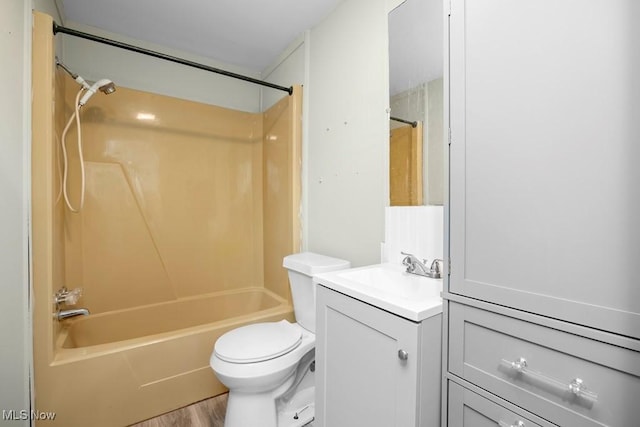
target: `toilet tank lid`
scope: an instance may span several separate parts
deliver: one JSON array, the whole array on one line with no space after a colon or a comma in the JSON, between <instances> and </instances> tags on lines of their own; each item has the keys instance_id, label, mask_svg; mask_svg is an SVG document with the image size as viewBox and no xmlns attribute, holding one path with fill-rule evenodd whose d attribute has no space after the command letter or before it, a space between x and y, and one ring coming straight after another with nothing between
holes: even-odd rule
<instances>
[{"instance_id":1,"label":"toilet tank lid","mask_svg":"<svg viewBox=\"0 0 640 427\"><path fill-rule=\"evenodd\" d=\"M326 272L351 268L350 267L350 262L348 261L323 255L310 252L304 252L285 256L283 262L283 266L288 269L310 276Z\"/></svg>"}]
</instances>

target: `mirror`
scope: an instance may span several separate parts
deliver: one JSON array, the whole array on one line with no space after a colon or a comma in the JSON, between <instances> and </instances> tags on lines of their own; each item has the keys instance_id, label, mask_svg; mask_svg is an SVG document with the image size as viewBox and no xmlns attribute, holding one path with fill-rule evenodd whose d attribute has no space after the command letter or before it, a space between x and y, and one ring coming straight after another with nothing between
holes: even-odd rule
<instances>
[{"instance_id":1,"label":"mirror","mask_svg":"<svg viewBox=\"0 0 640 427\"><path fill-rule=\"evenodd\" d=\"M444 150L443 107L443 19L442 0L406 0L389 14L389 56L391 133L390 138L390 206L442 205L444 200Z\"/></svg>"}]
</instances>

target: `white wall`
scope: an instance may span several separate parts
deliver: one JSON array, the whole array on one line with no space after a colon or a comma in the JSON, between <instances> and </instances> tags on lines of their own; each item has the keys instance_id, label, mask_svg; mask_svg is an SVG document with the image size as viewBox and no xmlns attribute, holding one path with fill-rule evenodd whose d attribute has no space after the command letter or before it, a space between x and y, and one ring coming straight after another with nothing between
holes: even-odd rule
<instances>
[{"instance_id":1,"label":"white wall","mask_svg":"<svg viewBox=\"0 0 640 427\"><path fill-rule=\"evenodd\" d=\"M58 7L58 2L61 0L33 0L33 9L34 9L51 16L57 24L64 25L64 11Z\"/></svg>"},{"instance_id":2,"label":"white wall","mask_svg":"<svg viewBox=\"0 0 640 427\"><path fill-rule=\"evenodd\" d=\"M74 72L80 74L84 79L93 81L108 77L120 86L250 112L260 112L260 86L243 81L117 48L64 34L58 34L56 38L63 37L63 61ZM211 59L119 35L76 23L66 22L67 27L188 60L255 78L259 78L259 73L211 60Z\"/></svg>"},{"instance_id":3,"label":"white wall","mask_svg":"<svg viewBox=\"0 0 640 427\"><path fill-rule=\"evenodd\" d=\"M2 0L0 4L0 51L5 59L0 69L0 79L3 83L3 94L0 99L0 279L2 294L0 301L0 340L2 347L0 354L0 409L28 410L30 406L29 385L29 374L31 355L30 320L28 305L29 292L28 257L28 223L30 179L29 161L30 157L30 84L31 2L22 0ZM13 421L6 425L30 425L25 421Z\"/></svg>"},{"instance_id":4,"label":"white wall","mask_svg":"<svg viewBox=\"0 0 640 427\"><path fill-rule=\"evenodd\" d=\"M380 247L384 233L384 208L388 203L388 142L389 130L388 13L401 1L373 0L345 0L321 23L310 31L308 101L308 151L306 225L307 248L313 251L347 259L355 266L380 262Z\"/></svg>"},{"instance_id":5,"label":"white wall","mask_svg":"<svg viewBox=\"0 0 640 427\"><path fill-rule=\"evenodd\" d=\"M444 129L444 107L443 78L439 78L428 82L427 87L428 121L426 132L427 147L426 154L426 173L422 176L426 177L427 197L425 200L427 205L443 205L444 201L445 171L444 165L445 163L444 154L447 134L446 136Z\"/></svg>"},{"instance_id":6,"label":"white wall","mask_svg":"<svg viewBox=\"0 0 640 427\"><path fill-rule=\"evenodd\" d=\"M305 37L304 33L288 47L279 57L275 62L261 73L263 80L272 83L287 87L298 84L305 85L305 54L306 50ZM261 88L261 108L263 112L287 94L281 91L265 87Z\"/></svg>"},{"instance_id":7,"label":"white wall","mask_svg":"<svg viewBox=\"0 0 640 427\"><path fill-rule=\"evenodd\" d=\"M51 16L56 23L60 25L64 25L65 21L64 8L63 10L61 0L32 0L32 5L33 9ZM55 47L58 57L63 58L64 46L63 48L62 38L58 37L55 42Z\"/></svg>"}]
</instances>

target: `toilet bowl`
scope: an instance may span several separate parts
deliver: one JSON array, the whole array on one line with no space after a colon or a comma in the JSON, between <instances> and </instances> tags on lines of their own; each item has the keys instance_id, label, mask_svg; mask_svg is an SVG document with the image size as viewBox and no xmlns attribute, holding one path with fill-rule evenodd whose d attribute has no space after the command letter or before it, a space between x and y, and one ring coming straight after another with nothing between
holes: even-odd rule
<instances>
[{"instance_id":1,"label":"toilet bowl","mask_svg":"<svg viewBox=\"0 0 640 427\"><path fill-rule=\"evenodd\" d=\"M255 324L236 329L230 333L243 332L242 338L248 338L253 335L258 338L253 346L257 347L271 336L280 335L278 329L296 331L295 344L281 342L282 347L271 346L262 356L257 356L258 352L254 351L250 358L243 360L236 352L231 359L225 351L229 349L224 345L219 345L221 340L231 348L236 347L223 340L227 336L222 336L216 343L210 362L211 366L219 380L230 390L225 421L225 427L273 426L298 425L294 420L289 424L277 423L277 401L293 386L297 375L312 375L312 373L299 371L309 369L309 364L302 366L301 361L307 354L314 356L315 335L296 324L285 321ZM278 356L273 356L272 352L279 352ZM271 326L268 331L264 326ZM234 339L233 344L237 343Z\"/></svg>"},{"instance_id":2,"label":"toilet bowl","mask_svg":"<svg viewBox=\"0 0 640 427\"><path fill-rule=\"evenodd\" d=\"M220 382L230 389L224 427L300 427L309 424L314 418L314 400L315 318L315 288L311 276L324 272L349 268L350 262L308 252L286 256L282 265L288 269L295 315L298 323L291 323L287 321L258 323L241 327L228 332L216 341L209 363Z\"/></svg>"}]
</instances>

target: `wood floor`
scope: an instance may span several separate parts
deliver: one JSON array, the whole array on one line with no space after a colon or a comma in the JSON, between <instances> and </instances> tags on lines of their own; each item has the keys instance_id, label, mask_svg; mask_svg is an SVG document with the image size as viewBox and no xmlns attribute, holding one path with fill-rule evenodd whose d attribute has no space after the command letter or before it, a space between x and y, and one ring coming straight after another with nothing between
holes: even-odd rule
<instances>
[{"instance_id":1,"label":"wood floor","mask_svg":"<svg viewBox=\"0 0 640 427\"><path fill-rule=\"evenodd\" d=\"M198 402L191 405L133 425L130 427L223 427L226 409L228 394L225 394Z\"/></svg>"}]
</instances>

